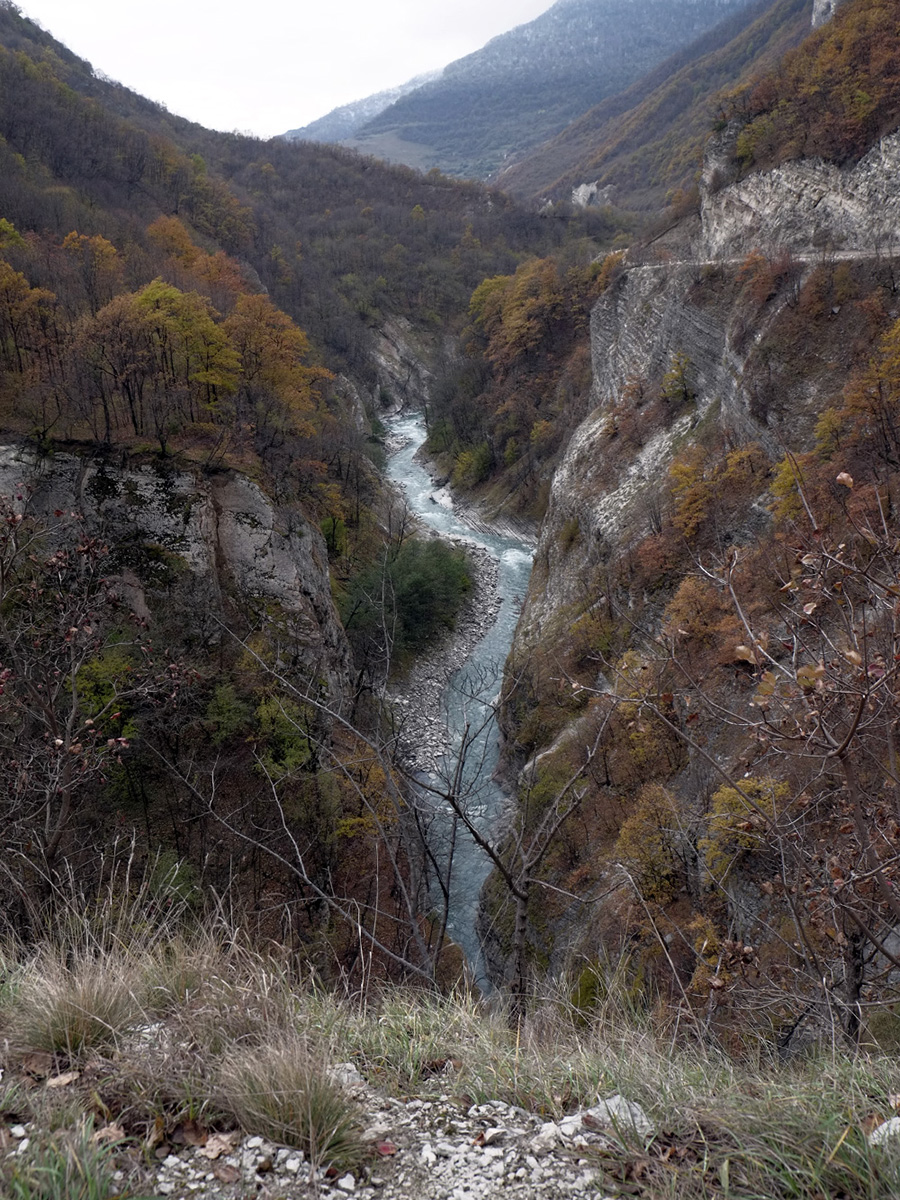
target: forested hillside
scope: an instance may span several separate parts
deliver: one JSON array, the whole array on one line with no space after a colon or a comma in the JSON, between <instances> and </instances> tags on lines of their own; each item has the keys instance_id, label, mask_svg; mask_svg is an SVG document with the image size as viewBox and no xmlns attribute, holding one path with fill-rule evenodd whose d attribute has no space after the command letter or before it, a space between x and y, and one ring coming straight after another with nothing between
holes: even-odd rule
<instances>
[{"instance_id":1,"label":"forested hillside","mask_svg":"<svg viewBox=\"0 0 900 1200\"><path fill-rule=\"evenodd\" d=\"M689 211L594 271L589 400L555 463L530 592L507 671L506 746L518 789L523 861L553 818L562 821L557 845L517 910L500 875L493 877L487 905L498 963L521 963L520 930L529 929L531 965L588 962L581 995L600 987L611 948L627 945L631 985L652 1004L661 986L679 1020L744 1052L759 1039L792 1054L798 1043L838 1035L853 1044L891 1029L896 998L896 768L897 272L896 249L898 133L891 82L899 48L895 5L851 2L758 81L723 97L719 131L707 147L697 216ZM562 296L551 272L532 265L477 290L470 314L490 371L487 398L546 365ZM504 473L512 406L508 401L481 430L491 471Z\"/></svg>"},{"instance_id":2,"label":"forested hillside","mask_svg":"<svg viewBox=\"0 0 900 1200\"><path fill-rule=\"evenodd\" d=\"M515 196L568 199L576 186L594 183L611 204L620 208L658 211L674 192L689 192L694 184L703 146L713 122L720 116L721 92L758 75L807 35L810 21L810 0L790 0L774 5L765 0L747 6L684 49L672 55L629 87L581 115L559 134L500 172L499 185Z\"/></svg>"},{"instance_id":3,"label":"forested hillside","mask_svg":"<svg viewBox=\"0 0 900 1200\"><path fill-rule=\"evenodd\" d=\"M96 849L133 837L139 859L177 860L189 892L228 888L269 933L305 940L323 970L354 968L360 931L392 914L373 944L381 969L432 978L441 960L444 926L419 926L429 884L421 830L399 828L405 786L383 744L378 697L386 677L451 622L471 583L465 555L440 544L421 545L380 478L379 414L405 384L375 354L387 331L417 348L426 374L453 351L471 293L486 275L515 268L526 254L563 246L584 260L593 224L540 219L478 186L392 168L346 151L210 133L103 79L5 3L0 9L0 415L5 438L2 644L4 821L10 858L2 886L6 919L23 929L57 888L96 886L107 867ZM384 876L377 859L385 846L394 866Z\"/></svg>"}]
</instances>

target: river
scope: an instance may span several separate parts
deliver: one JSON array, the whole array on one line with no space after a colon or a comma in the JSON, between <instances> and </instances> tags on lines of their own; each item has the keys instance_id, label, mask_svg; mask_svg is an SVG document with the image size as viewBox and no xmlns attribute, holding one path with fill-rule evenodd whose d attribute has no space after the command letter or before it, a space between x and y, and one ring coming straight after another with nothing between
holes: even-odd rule
<instances>
[{"instance_id":1,"label":"river","mask_svg":"<svg viewBox=\"0 0 900 1200\"><path fill-rule=\"evenodd\" d=\"M465 785L470 811L476 814L479 829L493 830L505 803L505 794L492 778L498 759L498 734L491 707L499 691L502 668L509 651L532 569L533 543L510 534L493 532L481 522L469 523L464 513L455 511L448 491L436 489L433 479L415 456L426 438L423 414L406 412L389 422L391 436L402 446L388 458L387 475L401 489L410 508L424 525L444 536L462 540L487 551L497 564L501 603L496 616L444 692L441 716L445 741L443 760L448 769L456 759L465 728L481 730L476 740L466 748ZM486 857L467 836L458 830L451 871L449 933L465 953L478 984L487 986L476 925L480 893L490 868Z\"/></svg>"}]
</instances>

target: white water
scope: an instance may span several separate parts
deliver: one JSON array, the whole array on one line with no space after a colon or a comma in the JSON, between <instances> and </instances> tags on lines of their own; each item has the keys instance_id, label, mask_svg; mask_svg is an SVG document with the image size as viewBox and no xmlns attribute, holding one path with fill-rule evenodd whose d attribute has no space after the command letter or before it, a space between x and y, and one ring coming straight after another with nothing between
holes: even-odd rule
<instances>
[{"instance_id":1,"label":"white water","mask_svg":"<svg viewBox=\"0 0 900 1200\"><path fill-rule=\"evenodd\" d=\"M501 607L493 624L452 679L444 695L447 738L444 761L447 772L453 768L467 724L471 731L485 726L466 751L465 783L468 811L476 816L479 830L489 832L495 828L506 798L492 777L498 759L498 736L490 705L499 692L503 665L508 654L532 570L533 548L523 539L491 533L480 522L477 530L453 509L449 492L436 489L431 477L415 457L425 438L424 418L418 413L405 413L390 423L391 433L405 444L388 459L387 476L403 490L409 507L423 523L443 535L464 539L487 550L498 563ZM465 953L479 984L485 985L482 955L475 927L481 889L491 867L485 855L458 830L450 883L449 933ZM447 837L452 825L447 818Z\"/></svg>"}]
</instances>

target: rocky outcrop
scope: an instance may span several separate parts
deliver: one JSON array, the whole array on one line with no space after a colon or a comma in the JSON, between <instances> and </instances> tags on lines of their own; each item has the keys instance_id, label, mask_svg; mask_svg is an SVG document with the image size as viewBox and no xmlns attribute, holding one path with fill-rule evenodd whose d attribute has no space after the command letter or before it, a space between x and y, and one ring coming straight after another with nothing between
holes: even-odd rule
<instances>
[{"instance_id":1,"label":"rocky outcrop","mask_svg":"<svg viewBox=\"0 0 900 1200\"><path fill-rule=\"evenodd\" d=\"M812 19L812 24L813 28L818 28L829 21L843 2L843 0L814 0Z\"/></svg>"},{"instance_id":2,"label":"rocky outcrop","mask_svg":"<svg viewBox=\"0 0 900 1200\"><path fill-rule=\"evenodd\" d=\"M843 168L819 159L804 159L736 180L733 152L738 129L730 126L711 143L706 156L701 182L702 210L702 236L698 253L703 259L744 255L754 247L766 251L788 246L796 254L820 252L824 248L861 253L896 251L900 224L900 196L896 184L900 168L900 131L883 138L856 165Z\"/></svg>"},{"instance_id":3,"label":"rocky outcrop","mask_svg":"<svg viewBox=\"0 0 900 1200\"><path fill-rule=\"evenodd\" d=\"M737 130L728 129L713 143L704 166L700 222L675 232L654 263L628 258L623 274L599 299L590 318L594 408L573 435L553 479L531 587L513 650L521 654L555 628L563 631L574 607L583 606L597 571L650 533L673 456L691 442L692 428L712 419L735 445L755 441L777 457L779 442L802 446L825 396L834 390L833 360L839 327L803 334L807 343L816 336L825 337L801 375L790 375L792 332L781 334L780 360L770 351L795 310L803 279L824 263L859 260L872 264L894 252L900 213L896 179L900 170L900 131L884 138L855 167L843 169L819 160L802 161L737 180L731 155ZM756 247L770 257L790 252L794 282L761 308L744 294L743 260ZM661 382L677 354L686 361L690 400L674 417L660 407ZM629 438L617 434L616 415L624 410L632 425ZM761 512L747 512L748 525L763 518Z\"/></svg>"},{"instance_id":4,"label":"rocky outcrop","mask_svg":"<svg viewBox=\"0 0 900 1200\"><path fill-rule=\"evenodd\" d=\"M372 356L382 394L382 407L397 407L420 408L427 413L433 377L432 365L440 353L453 353L451 342L442 348L416 330L406 318L396 317L386 321L376 332Z\"/></svg>"},{"instance_id":5,"label":"rocky outcrop","mask_svg":"<svg viewBox=\"0 0 900 1200\"><path fill-rule=\"evenodd\" d=\"M229 592L275 606L290 619L292 636L304 666L328 678L332 692L339 692L349 675L349 650L331 596L326 548L321 533L307 522L298 509L276 506L255 482L233 471L202 475L154 464L118 466L65 453L39 459L19 446L0 447L0 494L18 497L37 514L51 517L57 511L79 511L113 548L114 560L125 574L131 607L143 605L138 581L159 561L179 561L204 582L210 604L220 611Z\"/></svg>"}]
</instances>

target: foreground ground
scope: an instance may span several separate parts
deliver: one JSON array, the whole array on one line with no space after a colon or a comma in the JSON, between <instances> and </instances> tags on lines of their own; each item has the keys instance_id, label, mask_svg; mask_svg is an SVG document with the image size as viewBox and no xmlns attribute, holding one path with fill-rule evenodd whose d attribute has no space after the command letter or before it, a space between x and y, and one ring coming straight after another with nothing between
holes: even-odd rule
<instances>
[{"instance_id":1,"label":"foreground ground","mask_svg":"<svg viewBox=\"0 0 900 1200\"><path fill-rule=\"evenodd\" d=\"M117 921L85 922L31 950L9 943L0 961L0 1196L14 1200L109 1200L113 1197L251 1197L359 1196L372 1200L474 1200L481 1197L732 1197L885 1198L900 1195L900 1139L873 1146L871 1136L900 1106L900 1067L894 1057L820 1048L802 1061L779 1065L761 1048L738 1064L715 1048L664 1035L660 1011L628 1010L618 998L614 971L604 1000L587 1012L574 1010L562 990L536 1003L528 1021L512 1028L500 1001L489 1007L463 993L448 998L394 989L340 996L320 988L288 957L259 955L223 925L208 933L127 928Z\"/></svg>"}]
</instances>

